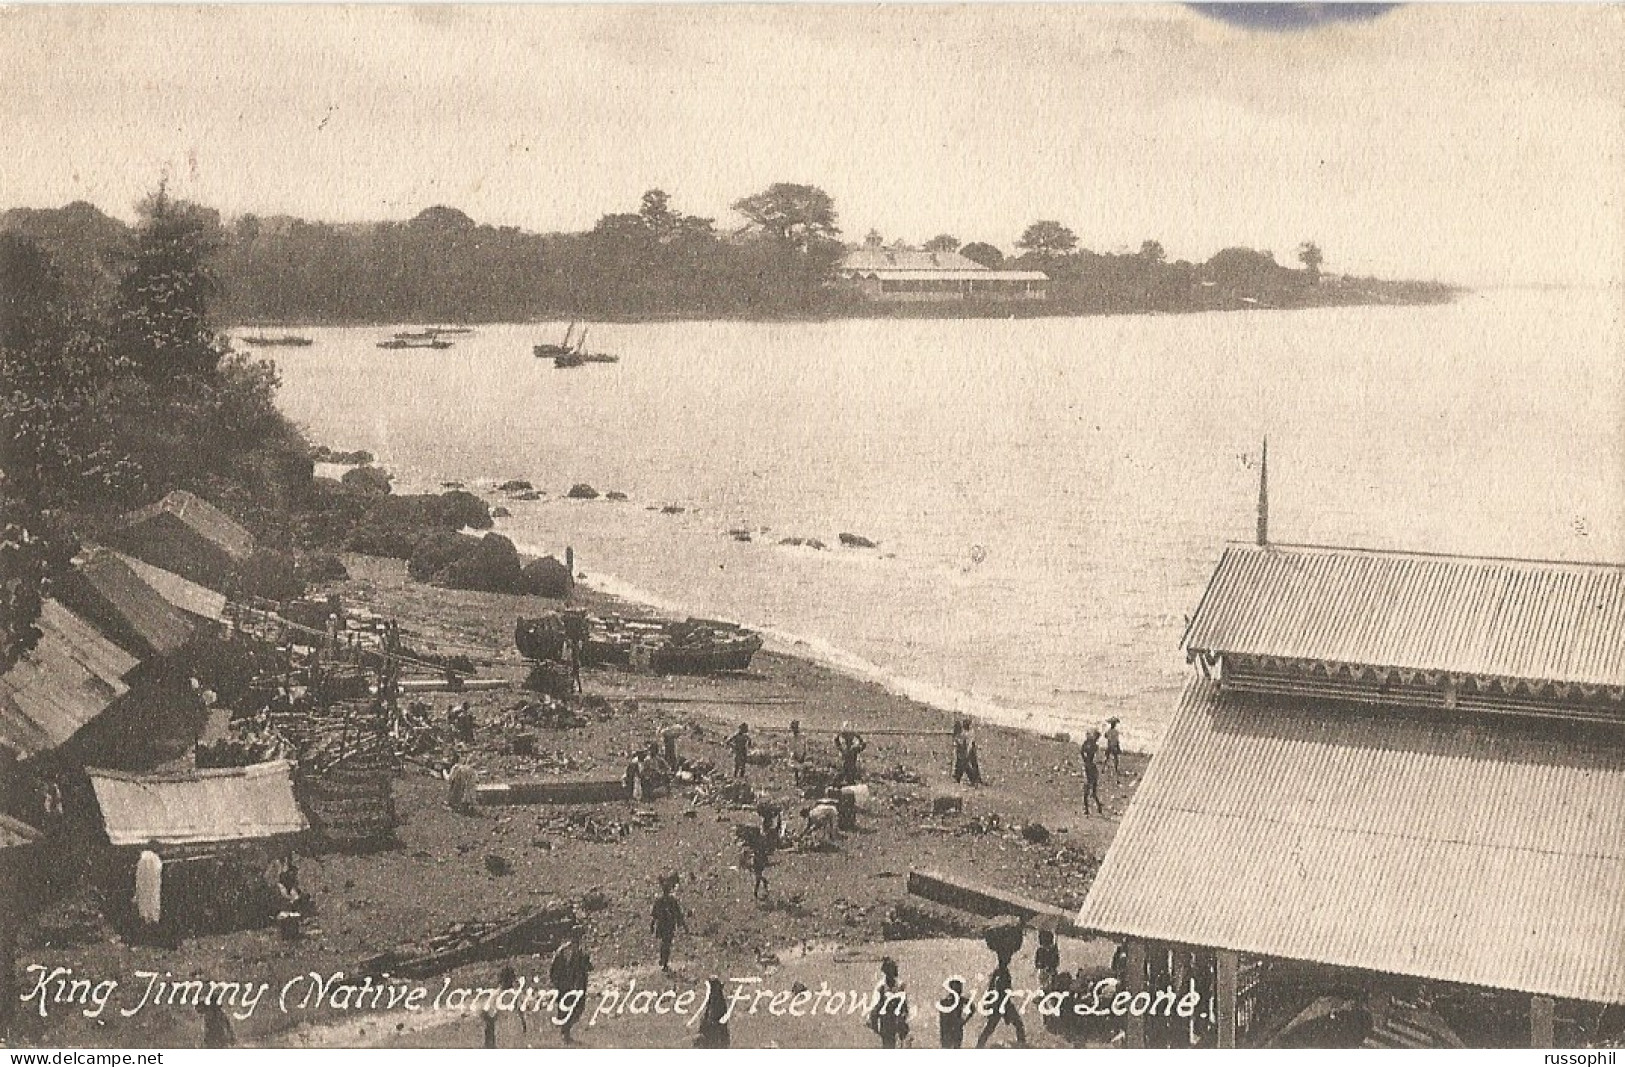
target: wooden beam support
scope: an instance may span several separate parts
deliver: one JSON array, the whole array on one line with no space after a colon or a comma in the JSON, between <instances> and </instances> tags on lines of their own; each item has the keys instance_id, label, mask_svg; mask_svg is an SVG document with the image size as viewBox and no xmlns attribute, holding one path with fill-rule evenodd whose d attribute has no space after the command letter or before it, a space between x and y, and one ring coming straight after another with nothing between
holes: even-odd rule
<instances>
[{"instance_id":1,"label":"wooden beam support","mask_svg":"<svg viewBox=\"0 0 1625 1067\"><path fill-rule=\"evenodd\" d=\"M1530 1008L1531 1048L1555 1048L1555 1005L1551 997L1537 995L1531 997Z\"/></svg>"},{"instance_id":2,"label":"wooden beam support","mask_svg":"<svg viewBox=\"0 0 1625 1067\"><path fill-rule=\"evenodd\" d=\"M1217 1046L1222 1049L1233 1049L1237 1047L1237 1011L1239 958L1237 952L1220 949L1217 954L1215 1002Z\"/></svg>"},{"instance_id":3,"label":"wooden beam support","mask_svg":"<svg viewBox=\"0 0 1625 1067\"><path fill-rule=\"evenodd\" d=\"M1126 959L1125 990L1133 995L1146 990L1147 982L1146 975L1147 947L1145 941L1131 940L1126 943ZM1144 1015L1130 1014L1125 1019L1125 1046L1132 1049L1144 1049L1146 1045L1146 1029Z\"/></svg>"}]
</instances>

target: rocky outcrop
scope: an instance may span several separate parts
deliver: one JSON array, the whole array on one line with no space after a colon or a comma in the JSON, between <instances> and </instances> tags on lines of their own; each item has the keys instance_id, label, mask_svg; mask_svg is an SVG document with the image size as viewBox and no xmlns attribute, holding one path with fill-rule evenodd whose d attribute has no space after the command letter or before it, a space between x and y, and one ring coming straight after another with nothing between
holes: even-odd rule
<instances>
[{"instance_id":1,"label":"rocky outcrop","mask_svg":"<svg viewBox=\"0 0 1625 1067\"><path fill-rule=\"evenodd\" d=\"M556 558L549 556L528 562L523 568L525 591L531 594L557 599L568 598L573 591L573 577L567 567Z\"/></svg>"},{"instance_id":2,"label":"rocky outcrop","mask_svg":"<svg viewBox=\"0 0 1625 1067\"><path fill-rule=\"evenodd\" d=\"M341 479L341 484L354 490L380 494L390 494L393 477L382 468L368 465L357 467L344 473Z\"/></svg>"},{"instance_id":3,"label":"rocky outcrop","mask_svg":"<svg viewBox=\"0 0 1625 1067\"><path fill-rule=\"evenodd\" d=\"M853 533L845 532L839 534L839 542L846 547L875 549L879 547L876 542L864 536Z\"/></svg>"}]
</instances>

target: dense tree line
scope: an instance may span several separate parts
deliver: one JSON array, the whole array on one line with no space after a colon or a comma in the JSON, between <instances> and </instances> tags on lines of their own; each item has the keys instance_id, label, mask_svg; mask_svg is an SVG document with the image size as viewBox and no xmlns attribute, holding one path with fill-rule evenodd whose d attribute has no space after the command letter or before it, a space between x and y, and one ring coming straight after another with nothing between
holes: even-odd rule
<instances>
[{"instance_id":1,"label":"dense tree line","mask_svg":"<svg viewBox=\"0 0 1625 1067\"><path fill-rule=\"evenodd\" d=\"M68 275L33 238L0 232L0 628L0 669L33 646L40 600L76 548L75 533L93 533L113 515L174 488L191 488L215 500L276 502L309 475L308 446L273 405L277 380L272 365L235 353L211 325L211 310L221 290L211 265L221 249L218 216L169 197L161 190L141 206L139 222Z\"/></svg>"},{"instance_id":2,"label":"dense tree line","mask_svg":"<svg viewBox=\"0 0 1625 1067\"><path fill-rule=\"evenodd\" d=\"M406 222L342 225L248 215L224 225L213 213L194 208L198 235L217 266L215 306L223 321L248 323L525 321L546 318L604 319L741 317L766 318L887 313L832 282L843 250L835 203L818 187L780 182L732 204L738 220L730 227L679 211L666 191L650 189L634 211L604 215L586 232L543 234L481 224L451 207L431 207ZM1038 220L1023 231L1010 258L993 244L939 233L919 246L929 252L957 251L985 267L1042 270L1052 278L1049 301L1028 311L1056 314L1444 300L1452 293L1447 286L1322 276L1324 254L1312 240L1297 249L1298 268L1276 262L1272 253L1237 247L1222 249L1205 262L1169 261L1159 241L1145 240L1138 252L1100 253L1081 247L1077 234L1057 220ZM0 217L0 228L31 235L57 259L70 293L88 306L112 304L120 270L110 267L130 238L121 223L80 202L57 211L14 211ZM871 232L865 243L890 248L913 248ZM944 313L934 308L891 309L892 313Z\"/></svg>"}]
</instances>

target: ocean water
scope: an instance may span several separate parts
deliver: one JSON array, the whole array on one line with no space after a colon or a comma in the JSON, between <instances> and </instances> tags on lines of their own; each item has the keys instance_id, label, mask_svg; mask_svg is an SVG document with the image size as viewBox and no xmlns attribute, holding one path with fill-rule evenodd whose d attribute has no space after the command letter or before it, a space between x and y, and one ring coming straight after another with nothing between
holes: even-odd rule
<instances>
[{"instance_id":1,"label":"ocean water","mask_svg":"<svg viewBox=\"0 0 1625 1067\"><path fill-rule=\"evenodd\" d=\"M1128 745L1154 751L1187 673L1179 638L1225 542L1253 538L1260 441L1269 438L1271 540L1583 560L1625 560L1625 351L1618 292L1498 290L1445 306L1052 319L778 323L696 322L593 326L590 347L620 353L621 363L560 371L530 354L533 342L558 340L563 324L483 326L443 352L378 350L387 329L310 328L311 348L273 350L283 376L282 407L318 440L342 449L371 449L406 488L527 478L549 496L515 503L497 528L533 550L561 553L568 544L592 584L662 605L761 627L774 640L921 698L1017 726L1072 730L1120 715ZM563 500L574 482L627 493L627 502ZM841 531L875 539L878 551L839 548ZM827 550L779 545L789 536L821 538Z\"/></svg>"}]
</instances>

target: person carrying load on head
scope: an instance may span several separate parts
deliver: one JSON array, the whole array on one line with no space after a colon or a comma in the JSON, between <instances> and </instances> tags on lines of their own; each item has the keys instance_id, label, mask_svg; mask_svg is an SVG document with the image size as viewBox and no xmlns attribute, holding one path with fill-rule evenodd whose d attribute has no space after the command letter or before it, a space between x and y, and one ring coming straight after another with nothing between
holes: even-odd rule
<instances>
[{"instance_id":1,"label":"person carrying load on head","mask_svg":"<svg viewBox=\"0 0 1625 1067\"><path fill-rule=\"evenodd\" d=\"M842 767L840 781L841 785L855 785L860 781L859 757L867 746L865 740L854 730L850 721L844 721L835 739L835 746L841 758Z\"/></svg>"}]
</instances>

